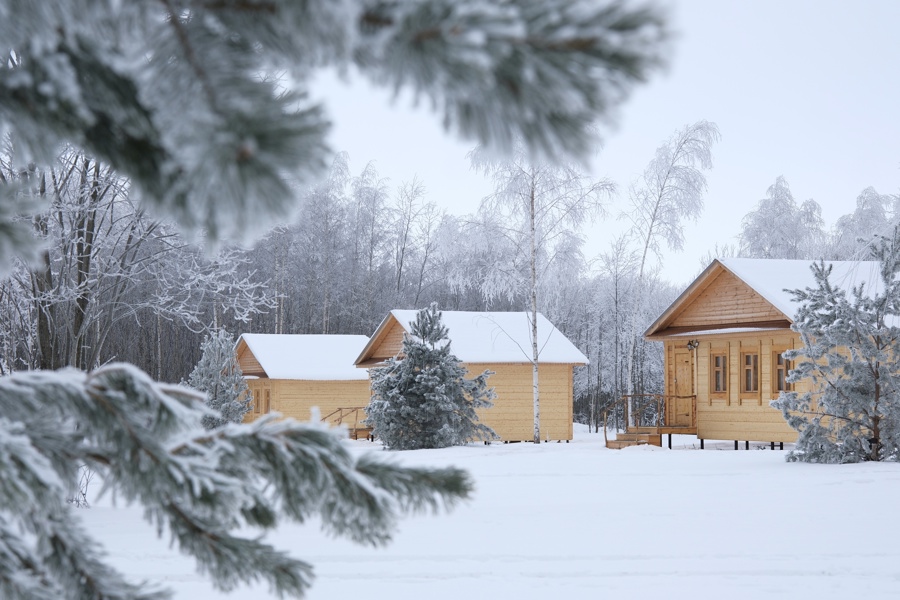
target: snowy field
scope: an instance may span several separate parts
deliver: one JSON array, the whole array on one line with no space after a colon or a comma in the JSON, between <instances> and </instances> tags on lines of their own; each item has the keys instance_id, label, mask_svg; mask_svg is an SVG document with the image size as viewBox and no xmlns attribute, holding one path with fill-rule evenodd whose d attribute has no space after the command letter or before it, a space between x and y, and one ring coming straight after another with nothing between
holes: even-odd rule
<instances>
[{"instance_id":1,"label":"snowy field","mask_svg":"<svg viewBox=\"0 0 900 600\"><path fill-rule=\"evenodd\" d=\"M886 599L900 596L900 464L872 464L831 466L785 463L785 452L751 444L751 451L733 451L733 442L709 443L701 452L695 438L676 438L673 450L641 447L617 451L605 449L602 436L580 430L571 444L493 444L439 450L380 453L384 458L412 465L455 465L468 469L478 485L473 499L449 514L414 516L403 520L392 544L383 548L369 548L321 535L315 527L284 527L270 537L277 546L313 563L318 577L308 598L321 600L357 597L369 600L590 599L603 598L734 599L779 598L808 599L847 598ZM192 600L269 598L266 588L242 588L225 596L194 572L193 562L170 550L141 519L138 509L104 506L104 501L80 514L106 545L115 565L133 579L158 581L176 591L176 598ZM379 451L380 445L350 441L355 452Z\"/></svg>"}]
</instances>

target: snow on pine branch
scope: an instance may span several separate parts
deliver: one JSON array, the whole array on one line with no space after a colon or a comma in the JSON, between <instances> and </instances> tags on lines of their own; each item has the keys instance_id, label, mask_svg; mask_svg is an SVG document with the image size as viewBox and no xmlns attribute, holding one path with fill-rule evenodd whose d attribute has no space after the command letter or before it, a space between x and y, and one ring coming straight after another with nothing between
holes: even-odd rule
<instances>
[{"instance_id":1,"label":"snow on pine branch","mask_svg":"<svg viewBox=\"0 0 900 600\"><path fill-rule=\"evenodd\" d=\"M305 424L268 417L248 425L230 425L207 433L199 424L205 412L200 395L183 387L158 384L132 365L116 364L88 373L72 370L24 373L0 379L0 468L4 483L0 488L0 555L10 558L0 570L0 590L9 598L38 596L43 585L46 597L60 597L62 589L108 598L158 597L152 590L142 596L107 565L64 497L83 463L100 472L108 492L144 507L147 519L169 535L183 553L193 556L200 572L208 574L220 590L263 579L280 595L302 595L311 580L311 566L272 547L262 539L236 535L241 528L271 529L284 519L300 523L317 514L328 531L377 545L388 540L400 512L448 506L468 496L472 487L467 475L456 469L410 469L357 460L350 455L338 434L319 424Z\"/></svg>"}]
</instances>

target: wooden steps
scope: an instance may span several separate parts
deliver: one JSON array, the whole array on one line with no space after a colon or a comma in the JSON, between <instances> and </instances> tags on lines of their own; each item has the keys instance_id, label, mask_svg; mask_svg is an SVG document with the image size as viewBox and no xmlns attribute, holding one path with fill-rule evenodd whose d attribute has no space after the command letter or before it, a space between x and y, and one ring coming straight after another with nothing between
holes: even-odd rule
<instances>
[{"instance_id":1,"label":"wooden steps","mask_svg":"<svg viewBox=\"0 0 900 600\"><path fill-rule=\"evenodd\" d=\"M624 433L618 433L615 440L608 440L606 446L611 449L620 449L633 446L642 445L652 445L662 447L662 435L657 433L655 428L630 428L628 432ZM650 432L635 431L632 429L652 429L652 433Z\"/></svg>"}]
</instances>

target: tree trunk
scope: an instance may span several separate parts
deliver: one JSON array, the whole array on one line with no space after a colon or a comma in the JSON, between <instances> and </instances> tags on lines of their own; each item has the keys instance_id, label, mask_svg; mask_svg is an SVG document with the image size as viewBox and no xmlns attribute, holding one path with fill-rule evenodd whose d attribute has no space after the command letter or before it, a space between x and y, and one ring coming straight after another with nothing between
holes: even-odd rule
<instances>
[{"instance_id":1,"label":"tree trunk","mask_svg":"<svg viewBox=\"0 0 900 600\"><path fill-rule=\"evenodd\" d=\"M530 208L531 278L531 298L532 328L531 335L532 347L533 399L534 421L533 439L534 443L540 443L540 414L538 360L539 358L537 316L537 283L536 258L535 193L534 187L532 185L530 200Z\"/></svg>"}]
</instances>

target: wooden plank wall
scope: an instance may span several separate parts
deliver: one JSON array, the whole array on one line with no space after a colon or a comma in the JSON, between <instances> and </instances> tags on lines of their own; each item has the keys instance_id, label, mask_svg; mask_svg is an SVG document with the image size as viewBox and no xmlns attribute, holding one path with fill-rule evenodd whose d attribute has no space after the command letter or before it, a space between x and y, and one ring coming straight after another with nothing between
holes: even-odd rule
<instances>
[{"instance_id":1,"label":"wooden plank wall","mask_svg":"<svg viewBox=\"0 0 900 600\"><path fill-rule=\"evenodd\" d=\"M783 332L766 332L755 335L701 337L696 359L697 420L698 438L709 439L796 442L797 433L787 425L780 411L769 406L769 402L779 395L774 389L773 363L774 352L789 349L800 344L798 335L789 331ZM759 392L746 394L741 391L742 377L742 355L745 351L759 354ZM713 393L711 379L711 355L722 353L728 355L727 393ZM671 355L676 344L683 345L686 341L666 341L666 359ZM805 391L803 382L794 387L797 392Z\"/></svg>"},{"instance_id":2,"label":"wooden plank wall","mask_svg":"<svg viewBox=\"0 0 900 600\"><path fill-rule=\"evenodd\" d=\"M369 403L370 391L368 380L326 381L300 380L279 380L260 379L247 381L249 386L259 400L263 402L265 389L270 389L271 410L301 421L310 421L313 406L319 408L320 417L325 417L338 408L357 407L364 407ZM246 415L245 421L250 422L262 415L262 407L259 413L253 410Z\"/></svg>"},{"instance_id":3,"label":"wooden plank wall","mask_svg":"<svg viewBox=\"0 0 900 600\"><path fill-rule=\"evenodd\" d=\"M262 367L245 342L241 339L237 349L237 355L238 363L244 375L260 376L264 376L265 372Z\"/></svg>"},{"instance_id":4,"label":"wooden plank wall","mask_svg":"<svg viewBox=\"0 0 900 600\"><path fill-rule=\"evenodd\" d=\"M465 364L471 378L487 369L495 372L488 380L488 385L496 390L497 397L492 408L479 410L479 418L495 430L503 441L531 441L533 437L532 369L530 364ZM370 395L369 381L305 381L261 379L248 380L248 385L262 403L266 389L270 390L271 409L300 420L309 420L311 406L319 406L321 415L325 416L337 408L351 406L367 406ZM541 440L571 440L573 436L573 366L566 364L542 364L539 368L539 385L541 404ZM251 410L244 419L249 422L262 415L262 408L259 414Z\"/></svg>"},{"instance_id":5,"label":"wooden plank wall","mask_svg":"<svg viewBox=\"0 0 900 600\"><path fill-rule=\"evenodd\" d=\"M469 378L488 369L496 373L488 378L488 385L494 388L497 397L492 408L480 410L479 419L494 429L503 441L533 441L533 389L531 364L505 364L481 364L465 365L469 370ZM573 366L568 364L540 364L539 369L539 384L541 419L541 440L571 440L573 436L572 416L573 404Z\"/></svg>"},{"instance_id":6,"label":"wooden plank wall","mask_svg":"<svg viewBox=\"0 0 900 600\"><path fill-rule=\"evenodd\" d=\"M372 351L371 358L385 360L388 358L396 356L402 349L402 343L405 330L397 321L392 319L388 329L384 334L380 343Z\"/></svg>"},{"instance_id":7,"label":"wooden plank wall","mask_svg":"<svg viewBox=\"0 0 900 600\"><path fill-rule=\"evenodd\" d=\"M749 322L760 322L784 319L784 315L743 282L730 273L723 271L670 323L669 327L708 327L719 326L726 322L744 323Z\"/></svg>"}]
</instances>

